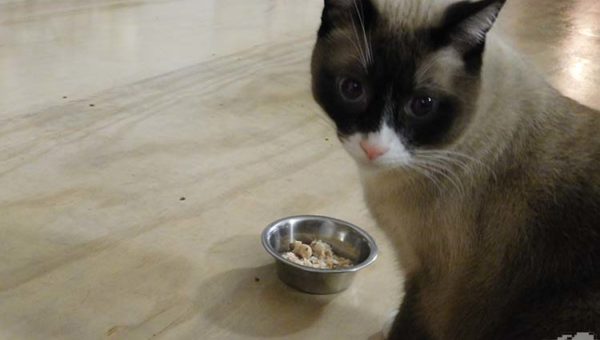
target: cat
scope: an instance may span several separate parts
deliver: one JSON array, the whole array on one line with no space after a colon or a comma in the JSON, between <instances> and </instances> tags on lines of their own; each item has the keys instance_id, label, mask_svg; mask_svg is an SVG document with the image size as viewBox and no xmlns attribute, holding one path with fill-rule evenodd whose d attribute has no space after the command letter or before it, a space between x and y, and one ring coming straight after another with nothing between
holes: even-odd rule
<instances>
[{"instance_id":1,"label":"cat","mask_svg":"<svg viewBox=\"0 0 600 340\"><path fill-rule=\"evenodd\" d=\"M448 0L325 0L311 63L313 97L335 124L340 142L357 163L366 203L372 215L396 248L405 279L403 300L387 338L391 339L553 339L583 331L600 335L600 128L600 113L558 93L492 29L506 0L452 1Z\"/></svg>"}]
</instances>

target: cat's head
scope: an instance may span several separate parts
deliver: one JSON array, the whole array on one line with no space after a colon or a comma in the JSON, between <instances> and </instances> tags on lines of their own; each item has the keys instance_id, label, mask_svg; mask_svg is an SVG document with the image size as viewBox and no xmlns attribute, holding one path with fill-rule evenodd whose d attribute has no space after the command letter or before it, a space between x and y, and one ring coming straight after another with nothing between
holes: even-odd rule
<instances>
[{"instance_id":1,"label":"cat's head","mask_svg":"<svg viewBox=\"0 0 600 340\"><path fill-rule=\"evenodd\" d=\"M454 0L325 0L322 21L312 59L313 96L336 125L338 134L345 148L359 163L368 167L383 168L410 166L412 160L433 150L444 150L460 139L472 120L479 94L480 76L487 32L490 30L505 0L458 1Z\"/></svg>"}]
</instances>

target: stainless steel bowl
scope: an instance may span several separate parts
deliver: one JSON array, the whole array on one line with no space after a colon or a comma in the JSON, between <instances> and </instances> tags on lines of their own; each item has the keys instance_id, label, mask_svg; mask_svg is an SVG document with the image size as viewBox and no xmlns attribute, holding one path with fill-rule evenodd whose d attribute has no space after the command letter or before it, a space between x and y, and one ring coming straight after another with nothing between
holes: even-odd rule
<instances>
[{"instance_id":1,"label":"stainless steel bowl","mask_svg":"<svg viewBox=\"0 0 600 340\"><path fill-rule=\"evenodd\" d=\"M262 233L262 243L264 247L276 260L277 274L282 281L290 286L302 291L313 294L331 294L340 292L348 288L352 282L357 272L374 262L378 254L378 250L374 239L360 228L347 222L332 218L320 216L294 216L281 219L270 224ZM355 265L349 268L337 269L317 269L295 264L283 258L281 254L289 251L290 243L297 240L308 243L316 239L320 239L330 244L336 254L352 260Z\"/></svg>"}]
</instances>

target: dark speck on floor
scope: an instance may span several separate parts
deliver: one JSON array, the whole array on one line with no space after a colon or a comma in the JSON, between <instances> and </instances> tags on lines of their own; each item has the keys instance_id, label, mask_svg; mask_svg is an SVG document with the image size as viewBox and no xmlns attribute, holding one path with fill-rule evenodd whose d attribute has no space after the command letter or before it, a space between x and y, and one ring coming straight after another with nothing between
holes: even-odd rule
<instances>
[{"instance_id":1,"label":"dark speck on floor","mask_svg":"<svg viewBox=\"0 0 600 340\"><path fill-rule=\"evenodd\" d=\"M187 200L186 199L186 197L182 197L178 200L183 201Z\"/></svg>"},{"instance_id":2,"label":"dark speck on floor","mask_svg":"<svg viewBox=\"0 0 600 340\"><path fill-rule=\"evenodd\" d=\"M61 98L66 99L67 99L67 96L64 96Z\"/></svg>"},{"instance_id":3,"label":"dark speck on floor","mask_svg":"<svg viewBox=\"0 0 600 340\"><path fill-rule=\"evenodd\" d=\"M255 277L254 280L256 282L260 282L260 278L259 277Z\"/></svg>"},{"instance_id":4,"label":"dark speck on floor","mask_svg":"<svg viewBox=\"0 0 600 340\"><path fill-rule=\"evenodd\" d=\"M94 104L89 104L90 107L94 107L96 105Z\"/></svg>"}]
</instances>

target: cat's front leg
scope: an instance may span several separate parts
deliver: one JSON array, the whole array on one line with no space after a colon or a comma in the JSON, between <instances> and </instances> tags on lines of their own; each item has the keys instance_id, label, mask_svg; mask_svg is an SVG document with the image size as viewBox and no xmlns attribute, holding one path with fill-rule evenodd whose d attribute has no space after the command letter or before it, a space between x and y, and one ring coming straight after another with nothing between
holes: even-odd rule
<instances>
[{"instance_id":1,"label":"cat's front leg","mask_svg":"<svg viewBox=\"0 0 600 340\"><path fill-rule=\"evenodd\" d=\"M431 338L428 334L422 319L419 318L417 309L418 305L419 288L416 280L412 279L406 281L405 288L405 295L400 308L390 328L388 327L384 327L384 336L386 340L430 340Z\"/></svg>"}]
</instances>

